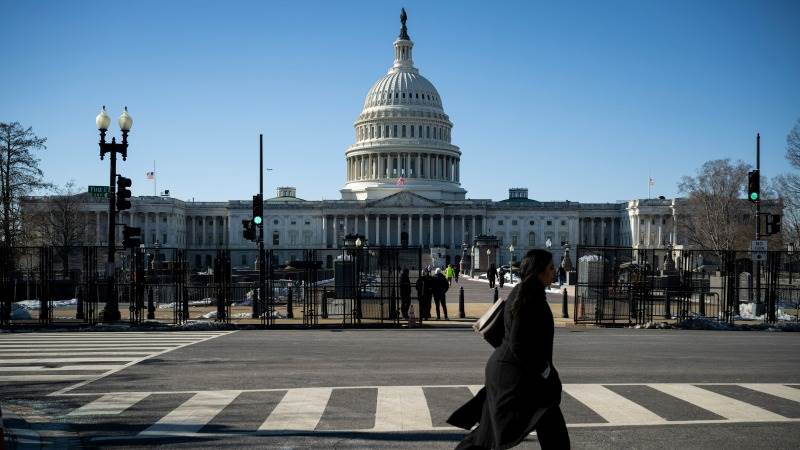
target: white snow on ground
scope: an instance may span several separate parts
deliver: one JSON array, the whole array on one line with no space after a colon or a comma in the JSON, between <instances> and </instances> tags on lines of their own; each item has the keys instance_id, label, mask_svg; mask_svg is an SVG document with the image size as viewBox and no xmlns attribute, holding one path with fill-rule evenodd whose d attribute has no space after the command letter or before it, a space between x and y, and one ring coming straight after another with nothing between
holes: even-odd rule
<instances>
[{"instance_id":1,"label":"white snow on ground","mask_svg":"<svg viewBox=\"0 0 800 450\"><path fill-rule=\"evenodd\" d=\"M739 305L740 314L736 317L740 319L751 320L766 320L766 314L758 315L755 314L756 310L756 303L743 303ZM777 308L776 315L777 320L791 321L796 319L796 317L785 313L785 311L781 308Z\"/></svg>"},{"instance_id":2,"label":"white snow on ground","mask_svg":"<svg viewBox=\"0 0 800 450\"><path fill-rule=\"evenodd\" d=\"M190 301L188 303L189 306L214 306L216 301L211 298L204 298L206 299ZM161 303L156 306L160 309L169 309L177 307L174 301L169 303Z\"/></svg>"},{"instance_id":3,"label":"white snow on ground","mask_svg":"<svg viewBox=\"0 0 800 450\"><path fill-rule=\"evenodd\" d=\"M20 307L29 310L38 310L41 305L41 300L21 300L23 301L13 302ZM52 308L63 308L75 306L77 305L77 299L69 299L65 300L57 300L49 302Z\"/></svg>"}]
</instances>

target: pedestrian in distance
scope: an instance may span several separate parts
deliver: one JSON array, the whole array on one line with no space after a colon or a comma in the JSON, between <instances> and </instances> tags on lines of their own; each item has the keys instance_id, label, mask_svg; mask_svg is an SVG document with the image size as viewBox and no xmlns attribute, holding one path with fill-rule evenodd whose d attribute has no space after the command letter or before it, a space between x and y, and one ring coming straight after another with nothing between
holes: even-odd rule
<instances>
[{"instance_id":1,"label":"pedestrian in distance","mask_svg":"<svg viewBox=\"0 0 800 450\"><path fill-rule=\"evenodd\" d=\"M444 274L447 280L448 284L448 286L452 286L452 281L455 276L455 271L451 264L448 264L445 270Z\"/></svg>"},{"instance_id":2,"label":"pedestrian in distance","mask_svg":"<svg viewBox=\"0 0 800 450\"><path fill-rule=\"evenodd\" d=\"M489 282L489 288L492 289L495 287L495 282L497 275L497 271L495 265L496 264L491 264L487 272L487 278Z\"/></svg>"},{"instance_id":3,"label":"pedestrian in distance","mask_svg":"<svg viewBox=\"0 0 800 450\"><path fill-rule=\"evenodd\" d=\"M459 275L461 271L461 267L463 264L463 262L458 263L460 264L454 266L454 278L457 284L458 282L459 284Z\"/></svg>"},{"instance_id":4,"label":"pedestrian in distance","mask_svg":"<svg viewBox=\"0 0 800 450\"><path fill-rule=\"evenodd\" d=\"M411 299L411 284L409 276L409 270L406 268L404 268L401 273L399 287L401 303L401 314L404 319L408 319L409 317L408 313L409 311Z\"/></svg>"},{"instance_id":5,"label":"pedestrian in distance","mask_svg":"<svg viewBox=\"0 0 800 450\"><path fill-rule=\"evenodd\" d=\"M455 449L507 449L517 445L535 430L542 449L568 449L570 445L566 424L559 406L562 388L560 379L552 361L554 329L553 316L546 299L545 287L553 281L555 274L551 253L535 248L527 253L521 263L520 271L521 281L507 297L503 313L504 337L487 362L485 370L485 386L469 401L450 416L448 423L469 430L478 421L478 426L468 434Z\"/></svg>"},{"instance_id":6,"label":"pedestrian in distance","mask_svg":"<svg viewBox=\"0 0 800 450\"><path fill-rule=\"evenodd\" d=\"M425 270L421 276L417 279L416 286L419 309L419 318L422 320L428 320L430 318L432 287L432 278L429 271Z\"/></svg>"},{"instance_id":7,"label":"pedestrian in distance","mask_svg":"<svg viewBox=\"0 0 800 450\"><path fill-rule=\"evenodd\" d=\"M506 270L501 266L500 270L498 272L498 283L500 288L502 289L504 287Z\"/></svg>"},{"instance_id":8,"label":"pedestrian in distance","mask_svg":"<svg viewBox=\"0 0 800 450\"><path fill-rule=\"evenodd\" d=\"M441 320L440 310L444 314L445 320L449 320L446 305L446 293L449 288L449 284L441 269L437 269L433 278L433 298L435 303L437 320Z\"/></svg>"},{"instance_id":9,"label":"pedestrian in distance","mask_svg":"<svg viewBox=\"0 0 800 450\"><path fill-rule=\"evenodd\" d=\"M565 269L562 265L558 270L558 275L559 289L565 282L566 284L566 271Z\"/></svg>"}]
</instances>

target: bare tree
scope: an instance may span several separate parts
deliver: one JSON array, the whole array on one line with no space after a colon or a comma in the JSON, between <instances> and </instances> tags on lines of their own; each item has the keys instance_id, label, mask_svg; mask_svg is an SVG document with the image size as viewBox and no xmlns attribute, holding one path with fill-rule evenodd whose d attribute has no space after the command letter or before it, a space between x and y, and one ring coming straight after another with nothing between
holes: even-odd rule
<instances>
[{"instance_id":1,"label":"bare tree","mask_svg":"<svg viewBox=\"0 0 800 450\"><path fill-rule=\"evenodd\" d=\"M787 144L785 157L792 168L792 172L782 174L776 178L776 189L784 203L782 226L783 233L786 241L794 242L796 243L800 242L800 120L799 118L787 136Z\"/></svg>"},{"instance_id":2,"label":"bare tree","mask_svg":"<svg viewBox=\"0 0 800 450\"><path fill-rule=\"evenodd\" d=\"M748 242L753 236L753 207L743 198L746 190L747 176L750 166L741 161L731 162L730 158L705 162L694 176L683 176L678 186L680 192L687 195L679 220L685 236L689 243L703 249L711 250L719 254L725 251L749 248Z\"/></svg>"},{"instance_id":3,"label":"bare tree","mask_svg":"<svg viewBox=\"0 0 800 450\"><path fill-rule=\"evenodd\" d=\"M0 215L0 241L5 245L14 246L21 229L21 223L19 199L37 189L48 187L50 185L43 181L43 173L39 167L40 160L34 156L34 151L46 149L46 138L39 137L34 134L31 127L24 128L18 122L6 123L0 122L0 202L2 202L2 211Z\"/></svg>"},{"instance_id":4,"label":"bare tree","mask_svg":"<svg viewBox=\"0 0 800 450\"><path fill-rule=\"evenodd\" d=\"M65 276L69 275L69 257L76 247L82 245L86 242L88 225L86 217L82 212L86 199L86 193L77 193L75 189L75 182L71 180L62 187L52 187L53 195L28 202L28 207L24 214L26 224L25 229L30 231L32 241L41 245L54 246L61 261Z\"/></svg>"}]
</instances>

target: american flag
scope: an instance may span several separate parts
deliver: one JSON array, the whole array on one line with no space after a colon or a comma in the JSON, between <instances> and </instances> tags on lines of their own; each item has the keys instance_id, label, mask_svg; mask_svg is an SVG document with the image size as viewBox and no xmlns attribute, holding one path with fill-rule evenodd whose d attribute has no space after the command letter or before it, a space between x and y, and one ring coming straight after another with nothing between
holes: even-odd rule
<instances>
[{"instance_id":1,"label":"american flag","mask_svg":"<svg viewBox=\"0 0 800 450\"><path fill-rule=\"evenodd\" d=\"M154 171L150 171L146 172L146 179L150 180L154 180L155 179L155 175Z\"/></svg>"},{"instance_id":2,"label":"american flag","mask_svg":"<svg viewBox=\"0 0 800 450\"><path fill-rule=\"evenodd\" d=\"M651 187L655 185L655 182L653 178L651 177L649 177L649 186L651 186Z\"/></svg>"}]
</instances>

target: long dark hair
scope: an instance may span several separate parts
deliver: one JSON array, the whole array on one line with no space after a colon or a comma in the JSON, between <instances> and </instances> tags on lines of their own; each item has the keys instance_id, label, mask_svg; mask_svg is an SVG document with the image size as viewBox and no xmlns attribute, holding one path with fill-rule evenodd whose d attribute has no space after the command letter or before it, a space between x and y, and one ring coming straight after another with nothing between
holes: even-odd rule
<instances>
[{"instance_id":1,"label":"long dark hair","mask_svg":"<svg viewBox=\"0 0 800 450\"><path fill-rule=\"evenodd\" d=\"M530 297L534 290L541 287L539 276L548 266L552 262L553 258L552 254L547 251L539 249L534 249L527 252L521 263L520 270L520 275L521 281L516 298L511 307L511 314L514 318L522 306Z\"/></svg>"}]
</instances>

